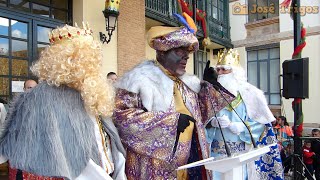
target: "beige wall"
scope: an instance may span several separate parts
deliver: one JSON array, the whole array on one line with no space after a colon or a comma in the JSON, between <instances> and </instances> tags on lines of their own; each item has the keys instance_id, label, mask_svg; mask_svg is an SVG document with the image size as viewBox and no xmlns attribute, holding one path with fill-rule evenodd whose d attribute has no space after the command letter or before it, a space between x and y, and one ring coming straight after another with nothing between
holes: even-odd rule
<instances>
[{"instance_id":1,"label":"beige wall","mask_svg":"<svg viewBox=\"0 0 320 180\"><path fill-rule=\"evenodd\" d=\"M240 56L240 63L241 67L243 67L246 73L247 71L247 53L245 49L245 47L238 47L240 48L235 48L235 50L237 50Z\"/></svg>"},{"instance_id":2,"label":"beige wall","mask_svg":"<svg viewBox=\"0 0 320 180\"><path fill-rule=\"evenodd\" d=\"M319 66L320 68L320 60L319 62L320 52L315 50L320 48L320 35L315 36L310 36L306 38L307 45L305 49L303 50L302 57L309 57L309 99L303 100L303 104L304 122L307 123L319 123L318 115L319 107L320 94L319 93L320 85L319 81L320 77ZM291 59L291 54L293 50L293 40L287 40L280 43L281 47L288 47L286 48L280 48L281 64L284 60ZM292 99L287 100L283 98L283 104L286 115L289 122L293 122L294 115L291 106Z\"/></svg>"},{"instance_id":3,"label":"beige wall","mask_svg":"<svg viewBox=\"0 0 320 180\"><path fill-rule=\"evenodd\" d=\"M304 24L305 27L313 27L320 26L320 12L313 14L306 14L303 16L301 16L301 20ZM291 31L293 30L293 22L289 14L287 13L281 13L281 10L279 14L280 22L280 32ZM306 1L301 1L301 7L318 7L318 11L320 11L319 2L318 0L315 1L311 0L304 0Z\"/></svg>"},{"instance_id":4,"label":"beige wall","mask_svg":"<svg viewBox=\"0 0 320 180\"><path fill-rule=\"evenodd\" d=\"M90 26L92 29L94 33L94 38L99 41L100 41L99 32L104 32L102 33L106 34L105 25L105 20L104 16L102 12L104 9L104 1L96 0L78 0L77 3L73 3L73 21L77 23L79 26L84 22L89 22ZM117 32L114 32L112 36L111 42L108 44L103 44L102 47L103 58L102 65L102 72L106 75L108 72L113 71L117 73Z\"/></svg>"},{"instance_id":5,"label":"beige wall","mask_svg":"<svg viewBox=\"0 0 320 180\"><path fill-rule=\"evenodd\" d=\"M155 59L155 51L147 45L145 35L146 31L145 26L145 9L144 1L139 1L139 3L132 1L122 1L120 8L120 15L118 19L118 26L112 36L111 42L102 45L103 55L102 70L104 74L106 74L111 71L118 73L120 76L145 59ZM105 19L102 12L104 8L104 1L92 0L79 0L73 4L73 21L80 25L84 22L88 22L94 33L94 38L100 41L99 32L107 33L105 29ZM194 68L193 55L191 54L186 68L188 73L193 74L194 72Z\"/></svg>"},{"instance_id":6,"label":"beige wall","mask_svg":"<svg viewBox=\"0 0 320 180\"><path fill-rule=\"evenodd\" d=\"M232 41L234 41L241 40L246 38L246 33L247 33L244 25L247 21L247 15L234 15L232 12L233 8L232 8L235 4L236 3L240 3L241 5L246 4L246 0L240 0L238 1L234 1L236 2L229 3L229 7L230 23L231 27L230 32Z\"/></svg>"},{"instance_id":7,"label":"beige wall","mask_svg":"<svg viewBox=\"0 0 320 180\"><path fill-rule=\"evenodd\" d=\"M320 77L319 69L320 65L319 56L320 58L320 52L315 50L320 49L320 12L315 14L306 14L301 20L307 29L307 36L310 32L306 39L307 45L303 50L302 57L309 57L309 99L303 100L304 123L319 123L317 116L317 111L318 103L320 100L320 94L318 93L320 85L317 81ZM269 36L273 38L273 42L280 42L280 74L282 74L282 64L284 60L290 59L293 51L293 22L288 13L280 13L279 18L279 33L275 32ZM246 69L247 64L246 59L247 59L246 55L245 46L255 46L251 41L253 39L248 39L247 34L247 30L244 28L247 21L247 16L239 15L232 15L232 5L237 2L244 4L246 0L241 0L231 3L230 4L230 14L231 36L232 41L236 44L242 44L237 49L240 55L241 65ZM293 122L293 112L291 106L292 99L288 100L283 99L282 113L287 116L288 122ZM315 6L319 7L319 1L301 1L301 6ZM266 38L263 36L255 36L253 42L257 42L256 45L262 45L261 43L257 43ZM263 43L267 44L269 43L266 39Z\"/></svg>"}]
</instances>

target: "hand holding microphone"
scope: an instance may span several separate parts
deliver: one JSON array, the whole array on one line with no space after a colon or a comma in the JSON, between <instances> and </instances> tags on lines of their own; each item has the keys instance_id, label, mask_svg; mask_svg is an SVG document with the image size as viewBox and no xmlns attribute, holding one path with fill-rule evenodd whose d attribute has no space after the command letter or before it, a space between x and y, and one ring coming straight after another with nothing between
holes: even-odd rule
<instances>
[{"instance_id":1,"label":"hand holding microphone","mask_svg":"<svg viewBox=\"0 0 320 180\"><path fill-rule=\"evenodd\" d=\"M209 82L217 91L221 91L228 94L230 96L234 97L234 95L227 90L217 81L218 77L218 74L213 67L210 67L210 61L208 60L206 64L206 66L204 70L203 79L205 81Z\"/></svg>"},{"instance_id":2,"label":"hand holding microphone","mask_svg":"<svg viewBox=\"0 0 320 180\"><path fill-rule=\"evenodd\" d=\"M224 115L223 116L215 118L211 121L211 125L214 127L219 128L219 126L218 122L220 123L220 127L223 128L229 128L230 131L235 134L238 135L245 130L246 127L245 126L242 122L231 122L228 116Z\"/></svg>"},{"instance_id":3,"label":"hand holding microphone","mask_svg":"<svg viewBox=\"0 0 320 180\"><path fill-rule=\"evenodd\" d=\"M204 80L212 84L214 87L219 89L221 87L220 83L217 82L218 75L216 71L215 71L213 67L210 67L210 61L208 60L206 64L206 66L204 70L203 79Z\"/></svg>"},{"instance_id":4,"label":"hand holding microphone","mask_svg":"<svg viewBox=\"0 0 320 180\"><path fill-rule=\"evenodd\" d=\"M244 122L232 122L229 127L230 131L235 134L238 135L245 130L246 127L245 126L243 123Z\"/></svg>"},{"instance_id":5,"label":"hand holding microphone","mask_svg":"<svg viewBox=\"0 0 320 180\"><path fill-rule=\"evenodd\" d=\"M229 118L225 115L223 115L223 116L215 118L215 116L211 122L211 125L214 127L220 128L219 127L218 121L220 123L220 127L222 128L226 128L229 127L229 126L231 122Z\"/></svg>"},{"instance_id":6,"label":"hand holding microphone","mask_svg":"<svg viewBox=\"0 0 320 180\"><path fill-rule=\"evenodd\" d=\"M224 115L220 117L214 117L210 124L214 127L219 128L220 131L222 136L225 147L226 152L228 157L231 157L231 153L230 149L225 140L224 135L222 129L222 128L226 128L229 127L231 122L229 118L225 115Z\"/></svg>"}]
</instances>

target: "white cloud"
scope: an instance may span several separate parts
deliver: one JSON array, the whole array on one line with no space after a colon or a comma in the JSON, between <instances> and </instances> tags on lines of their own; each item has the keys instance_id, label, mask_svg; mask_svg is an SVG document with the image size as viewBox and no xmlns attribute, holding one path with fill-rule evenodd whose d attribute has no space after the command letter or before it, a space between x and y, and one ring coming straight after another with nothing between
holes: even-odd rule
<instances>
[{"instance_id":1,"label":"white cloud","mask_svg":"<svg viewBox=\"0 0 320 180\"><path fill-rule=\"evenodd\" d=\"M27 34L25 33L23 33L19 30L16 29L12 31L12 36L14 37L26 39L27 38Z\"/></svg>"},{"instance_id":2,"label":"white cloud","mask_svg":"<svg viewBox=\"0 0 320 180\"><path fill-rule=\"evenodd\" d=\"M22 51L27 50L27 42L15 40L12 40L12 50L13 52L18 51Z\"/></svg>"},{"instance_id":3,"label":"white cloud","mask_svg":"<svg viewBox=\"0 0 320 180\"><path fill-rule=\"evenodd\" d=\"M52 30L48 28L39 28L38 31L39 29L38 34L38 41L44 42L48 42L49 44L49 38L48 33Z\"/></svg>"},{"instance_id":4,"label":"white cloud","mask_svg":"<svg viewBox=\"0 0 320 180\"><path fill-rule=\"evenodd\" d=\"M8 44L0 44L0 54L3 55L8 55Z\"/></svg>"},{"instance_id":5,"label":"white cloud","mask_svg":"<svg viewBox=\"0 0 320 180\"><path fill-rule=\"evenodd\" d=\"M0 25L3 26L7 26L8 28L9 24L9 19L0 17ZM13 25L18 22L14 20L11 20L11 25Z\"/></svg>"}]
</instances>

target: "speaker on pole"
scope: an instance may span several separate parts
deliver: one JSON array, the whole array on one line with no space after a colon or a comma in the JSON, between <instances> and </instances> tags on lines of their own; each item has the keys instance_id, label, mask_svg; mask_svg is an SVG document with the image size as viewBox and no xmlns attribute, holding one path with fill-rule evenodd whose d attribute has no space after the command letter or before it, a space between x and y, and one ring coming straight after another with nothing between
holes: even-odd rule
<instances>
[{"instance_id":1,"label":"speaker on pole","mask_svg":"<svg viewBox=\"0 0 320 180\"><path fill-rule=\"evenodd\" d=\"M309 97L309 80L308 76L309 72L309 58L298 58L300 59L285 60L282 65L283 71L283 95L286 99L293 98L300 98L304 99Z\"/></svg>"}]
</instances>

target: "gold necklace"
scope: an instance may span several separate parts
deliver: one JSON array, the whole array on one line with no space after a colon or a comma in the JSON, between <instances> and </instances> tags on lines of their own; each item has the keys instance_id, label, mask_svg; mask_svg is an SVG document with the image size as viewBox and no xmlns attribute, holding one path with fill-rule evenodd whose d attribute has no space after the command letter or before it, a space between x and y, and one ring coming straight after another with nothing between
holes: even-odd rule
<instances>
[{"instance_id":1,"label":"gold necklace","mask_svg":"<svg viewBox=\"0 0 320 180\"><path fill-rule=\"evenodd\" d=\"M102 121L100 117L101 116L96 115L96 121L98 125L100 134L101 136L103 149L105 156L107 159L107 160L111 167L111 169L113 169L113 165L110 160L107 154L107 148L105 142L105 138L103 130L103 126L101 121ZM108 167L106 164L107 173L110 174L109 171ZM102 163L102 158L101 161Z\"/></svg>"}]
</instances>

